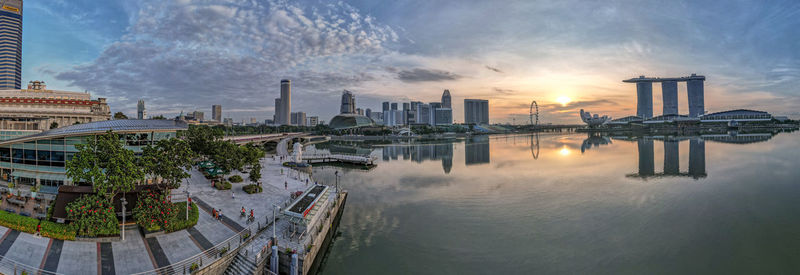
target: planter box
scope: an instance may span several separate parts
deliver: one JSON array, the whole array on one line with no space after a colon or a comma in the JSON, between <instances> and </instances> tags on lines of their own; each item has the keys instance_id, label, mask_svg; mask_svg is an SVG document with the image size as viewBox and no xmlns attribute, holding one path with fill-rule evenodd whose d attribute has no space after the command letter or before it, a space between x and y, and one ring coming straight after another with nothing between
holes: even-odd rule
<instances>
[{"instance_id":1,"label":"planter box","mask_svg":"<svg viewBox=\"0 0 800 275\"><path fill-rule=\"evenodd\" d=\"M76 237L75 239L76 241L91 242L114 242L121 241L121 236L109 236L105 237Z\"/></svg>"},{"instance_id":2,"label":"planter box","mask_svg":"<svg viewBox=\"0 0 800 275\"><path fill-rule=\"evenodd\" d=\"M167 233L163 230L154 231L150 231L146 229L143 227L139 227L140 231L144 236L144 238L148 238L166 234Z\"/></svg>"}]
</instances>

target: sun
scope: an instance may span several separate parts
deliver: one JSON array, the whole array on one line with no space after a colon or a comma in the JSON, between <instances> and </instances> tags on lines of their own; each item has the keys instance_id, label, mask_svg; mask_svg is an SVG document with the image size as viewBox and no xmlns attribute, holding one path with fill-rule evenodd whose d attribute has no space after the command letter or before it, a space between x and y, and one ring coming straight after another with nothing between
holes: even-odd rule
<instances>
[{"instance_id":1,"label":"sun","mask_svg":"<svg viewBox=\"0 0 800 275\"><path fill-rule=\"evenodd\" d=\"M555 100L563 106L565 106L572 101L571 100L569 97L565 96L561 96L559 97Z\"/></svg>"},{"instance_id":2,"label":"sun","mask_svg":"<svg viewBox=\"0 0 800 275\"><path fill-rule=\"evenodd\" d=\"M565 144L558 152L563 156L566 156L570 154L571 152L567 147Z\"/></svg>"}]
</instances>

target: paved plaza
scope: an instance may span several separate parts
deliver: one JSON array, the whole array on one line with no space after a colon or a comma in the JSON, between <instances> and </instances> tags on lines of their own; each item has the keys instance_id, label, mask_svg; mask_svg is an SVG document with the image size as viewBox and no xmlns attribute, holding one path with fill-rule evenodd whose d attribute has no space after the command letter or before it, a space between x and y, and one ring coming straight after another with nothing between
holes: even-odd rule
<instances>
[{"instance_id":1,"label":"paved plaza","mask_svg":"<svg viewBox=\"0 0 800 275\"><path fill-rule=\"evenodd\" d=\"M4 269L17 263L17 271L39 269L65 274L128 274L148 271L173 264L196 255L231 238L244 228L264 227L272 222L274 204L283 207L289 202L290 194L297 191L303 191L313 184L313 178L306 174L282 166L281 156L269 156L261 160L263 193L248 194L243 191L242 187L250 183L248 176L237 171L228 176L240 175L246 180L241 183L232 183L232 190L216 190L208 180L197 170L190 171L191 177L185 181L181 187L172 191L179 193L189 191L193 199L199 206L200 212L197 225L189 229L146 238L137 230L129 229L125 231L126 240L111 242L92 242L55 240L0 227L0 252L4 267L0 267L0 272L7 273ZM256 253L264 246L273 229L269 228L247 247L248 254ZM249 222L239 214L243 206L247 209L247 215L253 208L256 218L256 222ZM212 209L222 209L223 219L218 221L211 214ZM278 221L278 228L288 227L288 221ZM285 160L288 153L286 149L277 151ZM285 245L290 243L279 234L278 239ZM280 145L286 146L285 139Z\"/></svg>"}]
</instances>

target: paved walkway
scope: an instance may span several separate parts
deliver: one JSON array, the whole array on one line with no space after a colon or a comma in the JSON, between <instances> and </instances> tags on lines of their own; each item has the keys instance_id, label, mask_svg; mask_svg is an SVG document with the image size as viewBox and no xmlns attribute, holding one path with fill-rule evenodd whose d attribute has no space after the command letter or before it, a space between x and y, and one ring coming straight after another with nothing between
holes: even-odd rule
<instances>
[{"instance_id":1,"label":"paved walkway","mask_svg":"<svg viewBox=\"0 0 800 275\"><path fill-rule=\"evenodd\" d=\"M149 271L159 267L167 266L198 254L230 238L245 227L259 225L264 226L272 222L274 205L285 206L291 193L304 190L314 182L308 175L281 166L280 157L268 157L261 160L263 193L248 194L241 190L243 186L249 184L248 175L236 172L228 176L238 174L244 178L245 182L232 184L232 190L215 190L197 169L190 172L191 176L176 192L188 191L200 207L198 223L193 228L149 238L145 238L138 230L125 230L125 241L97 243L90 242L54 240L0 227L0 255L5 263L11 260L29 267L18 267L17 272L34 268L65 274L126 274ZM267 241L272 233L260 235L247 249L249 253L256 253ZM246 207L248 215L251 208L255 211L256 221L252 223L239 214L242 207ZM222 220L214 219L211 214L211 207L222 210L223 216ZM284 149L277 151L282 155L288 155L286 148L287 138L281 141ZM14 273L7 267L0 266L0 273ZM288 222L278 221L278 228L288 227ZM278 234L279 242L286 244ZM271 232L273 228L268 228L266 232Z\"/></svg>"}]
</instances>

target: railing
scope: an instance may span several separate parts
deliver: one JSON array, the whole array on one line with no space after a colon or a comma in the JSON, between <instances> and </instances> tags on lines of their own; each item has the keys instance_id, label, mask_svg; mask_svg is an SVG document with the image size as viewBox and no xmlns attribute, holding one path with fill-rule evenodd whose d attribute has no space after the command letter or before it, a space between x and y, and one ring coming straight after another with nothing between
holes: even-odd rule
<instances>
[{"instance_id":1,"label":"railing","mask_svg":"<svg viewBox=\"0 0 800 275\"><path fill-rule=\"evenodd\" d=\"M238 232L234 235L222 242L196 255L173 264L148 271L133 274L155 274L159 275L180 274L188 274L201 269L232 253L239 248L250 238L254 236L252 228L255 224L251 224L246 228ZM219 252L222 248L226 248L224 255ZM196 265L196 269L192 269L192 265ZM258 228L256 228L256 232L258 232Z\"/></svg>"},{"instance_id":2,"label":"railing","mask_svg":"<svg viewBox=\"0 0 800 275\"><path fill-rule=\"evenodd\" d=\"M49 275L62 274L58 273L44 270L31 266L0 256L0 273L5 274L22 274L22 272L26 272L26 274L36 274Z\"/></svg>"}]
</instances>

